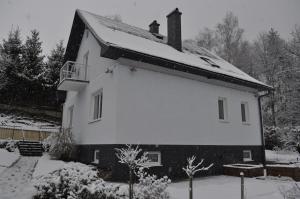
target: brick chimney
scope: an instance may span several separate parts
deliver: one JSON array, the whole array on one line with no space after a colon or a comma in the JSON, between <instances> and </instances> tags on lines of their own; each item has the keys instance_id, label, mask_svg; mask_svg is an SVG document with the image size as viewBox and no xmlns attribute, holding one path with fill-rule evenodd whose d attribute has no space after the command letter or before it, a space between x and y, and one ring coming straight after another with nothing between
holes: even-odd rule
<instances>
[{"instance_id":1,"label":"brick chimney","mask_svg":"<svg viewBox=\"0 0 300 199\"><path fill-rule=\"evenodd\" d=\"M181 32L181 15L182 13L176 7L176 9L171 12L171 13L167 15L167 24L168 28L167 30L168 42L166 43L179 51L182 51L182 47Z\"/></svg>"},{"instance_id":2,"label":"brick chimney","mask_svg":"<svg viewBox=\"0 0 300 199\"><path fill-rule=\"evenodd\" d=\"M149 26L149 32L157 34L159 34L159 29L160 23L159 25L155 19Z\"/></svg>"}]
</instances>

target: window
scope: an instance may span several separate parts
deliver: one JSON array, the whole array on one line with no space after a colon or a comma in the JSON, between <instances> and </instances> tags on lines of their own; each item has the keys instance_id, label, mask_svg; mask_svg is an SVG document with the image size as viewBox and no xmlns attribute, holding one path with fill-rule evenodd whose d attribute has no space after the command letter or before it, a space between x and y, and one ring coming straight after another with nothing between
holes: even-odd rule
<instances>
[{"instance_id":1,"label":"window","mask_svg":"<svg viewBox=\"0 0 300 199\"><path fill-rule=\"evenodd\" d=\"M83 63L86 67L88 65L88 61L89 51L87 52L86 53L83 57Z\"/></svg>"},{"instance_id":2,"label":"window","mask_svg":"<svg viewBox=\"0 0 300 199\"><path fill-rule=\"evenodd\" d=\"M249 110L248 103L246 102L242 102L241 105L241 118L243 123L248 123L249 121Z\"/></svg>"},{"instance_id":3,"label":"window","mask_svg":"<svg viewBox=\"0 0 300 199\"><path fill-rule=\"evenodd\" d=\"M69 123L68 127L71 128L72 128L73 118L73 116L74 106L70 106L72 107L69 107L68 111L69 119Z\"/></svg>"},{"instance_id":4,"label":"window","mask_svg":"<svg viewBox=\"0 0 300 199\"><path fill-rule=\"evenodd\" d=\"M243 161L252 161L252 157L251 150L244 150L243 153Z\"/></svg>"},{"instance_id":5,"label":"window","mask_svg":"<svg viewBox=\"0 0 300 199\"><path fill-rule=\"evenodd\" d=\"M86 38L90 37L89 36L89 30L88 29L84 30L86 31Z\"/></svg>"},{"instance_id":6,"label":"window","mask_svg":"<svg viewBox=\"0 0 300 199\"><path fill-rule=\"evenodd\" d=\"M92 98L93 98L92 103L93 107L92 112L92 119L95 120L101 119L102 115L102 105L103 97L103 93L102 88L101 90L95 93Z\"/></svg>"},{"instance_id":7,"label":"window","mask_svg":"<svg viewBox=\"0 0 300 199\"><path fill-rule=\"evenodd\" d=\"M219 119L219 120L223 121L227 121L228 117L227 119L228 116L227 109L227 102L226 98L220 97L219 96L218 103Z\"/></svg>"},{"instance_id":8,"label":"window","mask_svg":"<svg viewBox=\"0 0 300 199\"><path fill-rule=\"evenodd\" d=\"M99 164L99 150L94 150L94 158L93 163Z\"/></svg>"},{"instance_id":9,"label":"window","mask_svg":"<svg viewBox=\"0 0 300 199\"><path fill-rule=\"evenodd\" d=\"M161 166L161 153L158 151L148 151L150 152L146 152L146 157L147 157L149 161L148 166Z\"/></svg>"}]
</instances>

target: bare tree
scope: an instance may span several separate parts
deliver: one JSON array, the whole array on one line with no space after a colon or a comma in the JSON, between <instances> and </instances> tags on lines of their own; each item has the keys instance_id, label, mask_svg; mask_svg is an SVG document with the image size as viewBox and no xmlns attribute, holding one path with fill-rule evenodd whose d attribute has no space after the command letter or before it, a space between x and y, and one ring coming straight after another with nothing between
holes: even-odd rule
<instances>
[{"instance_id":1,"label":"bare tree","mask_svg":"<svg viewBox=\"0 0 300 199\"><path fill-rule=\"evenodd\" d=\"M141 167L145 167L149 161L146 153L144 153L141 155L142 150L137 146L135 148L130 145L126 145L126 148L116 149L116 155L119 160L119 163L127 165L129 169L129 199L133 199L133 177L135 170Z\"/></svg>"},{"instance_id":2,"label":"bare tree","mask_svg":"<svg viewBox=\"0 0 300 199\"><path fill-rule=\"evenodd\" d=\"M187 164L185 168L182 168L185 172L189 178L189 199L192 199L193 197L193 177L197 172L202 171L206 171L210 169L213 165L213 163L206 167L200 165L202 165L204 161L204 159L200 159L202 160L197 164L194 164L194 162L196 159L196 157L194 156L187 158Z\"/></svg>"},{"instance_id":3,"label":"bare tree","mask_svg":"<svg viewBox=\"0 0 300 199\"><path fill-rule=\"evenodd\" d=\"M223 58L229 62L233 64L236 64L236 55L238 54L239 48L241 43L244 30L239 27L239 24L238 19L232 12L228 12L222 22L222 23L217 24L216 29L216 35L218 44L218 48L217 53Z\"/></svg>"}]
</instances>

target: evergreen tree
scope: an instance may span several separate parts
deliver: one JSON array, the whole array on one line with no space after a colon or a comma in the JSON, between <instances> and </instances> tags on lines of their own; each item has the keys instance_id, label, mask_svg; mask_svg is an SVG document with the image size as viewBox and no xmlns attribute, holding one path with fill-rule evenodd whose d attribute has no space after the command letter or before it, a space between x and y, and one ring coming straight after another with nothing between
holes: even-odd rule
<instances>
[{"instance_id":1,"label":"evergreen tree","mask_svg":"<svg viewBox=\"0 0 300 199\"><path fill-rule=\"evenodd\" d=\"M42 54L42 43L40 40L39 36L39 32L36 30L32 30L31 33L31 37L27 37L26 42L25 42L22 56L23 74L26 79L30 81L33 81L39 79L42 73L44 64L43 61L44 57Z\"/></svg>"},{"instance_id":2,"label":"evergreen tree","mask_svg":"<svg viewBox=\"0 0 300 199\"><path fill-rule=\"evenodd\" d=\"M18 28L15 30L11 30L8 35L8 39L6 40L4 39L0 49L0 88L1 98L1 103L8 103L8 102L12 103L18 100L19 85L21 84L21 80L20 75L22 72L21 63L22 47L22 43L20 35L20 31Z\"/></svg>"},{"instance_id":3,"label":"evergreen tree","mask_svg":"<svg viewBox=\"0 0 300 199\"><path fill-rule=\"evenodd\" d=\"M39 37L39 33L36 29L31 31L31 36L26 39L23 49L22 56L22 63L23 71L22 76L24 84L23 85L24 90L22 93L24 94L23 98L23 102L29 104L42 105L45 100L46 91L43 86L44 72L45 70L43 61L44 57L42 54L42 43Z\"/></svg>"},{"instance_id":4,"label":"evergreen tree","mask_svg":"<svg viewBox=\"0 0 300 199\"><path fill-rule=\"evenodd\" d=\"M65 49L63 43L63 41L60 41L56 46L56 48L52 50L50 56L48 56L47 67L47 74L46 76L47 80L46 80L50 87L54 88L56 90L57 87L59 82L60 70L64 63L64 53Z\"/></svg>"}]
</instances>

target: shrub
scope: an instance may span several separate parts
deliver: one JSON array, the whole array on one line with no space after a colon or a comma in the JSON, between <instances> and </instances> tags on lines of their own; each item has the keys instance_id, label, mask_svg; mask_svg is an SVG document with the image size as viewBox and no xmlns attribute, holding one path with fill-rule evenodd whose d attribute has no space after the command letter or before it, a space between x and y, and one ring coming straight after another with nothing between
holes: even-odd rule
<instances>
[{"instance_id":1,"label":"shrub","mask_svg":"<svg viewBox=\"0 0 300 199\"><path fill-rule=\"evenodd\" d=\"M139 182L136 187L135 190L134 194L135 192L134 198L139 199L168 199L170 198L169 194L166 190L171 181L167 176L165 176L161 178L157 178L157 176L148 174L143 168L140 168L138 172L137 171L137 175L139 178Z\"/></svg>"},{"instance_id":2,"label":"shrub","mask_svg":"<svg viewBox=\"0 0 300 199\"><path fill-rule=\"evenodd\" d=\"M49 141L50 148L49 151L50 156L54 157L55 158L67 161L71 159L71 155L73 150L74 145L74 141L71 130L69 129L61 129L60 131L52 134L48 141Z\"/></svg>"},{"instance_id":3,"label":"shrub","mask_svg":"<svg viewBox=\"0 0 300 199\"><path fill-rule=\"evenodd\" d=\"M106 183L98 177L98 172L92 167L79 163L69 163L61 169L55 171L39 178L34 181L34 187L36 188L37 192L34 197L34 199L87 199L85 198L94 199L119 199L123 196L118 195L120 187L116 185Z\"/></svg>"},{"instance_id":4,"label":"shrub","mask_svg":"<svg viewBox=\"0 0 300 199\"><path fill-rule=\"evenodd\" d=\"M265 145L266 149L271 150L273 150L275 148L282 148L282 144L280 132L280 128L271 126L269 127L265 126L267 127L264 127Z\"/></svg>"},{"instance_id":5,"label":"shrub","mask_svg":"<svg viewBox=\"0 0 300 199\"><path fill-rule=\"evenodd\" d=\"M7 142L7 140L0 140L0 148L6 148Z\"/></svg>"},{"instance_id":6,"label":"shrub","mask_svg":"<svg viewBox=\"0 0 300 199\"><path fill-rule=\"evenodd\" d=\"M17 147L17 141L10 139L8 139L6 144L5 149L10 152L14 152Z\"/></svg>"}]
</instances>

